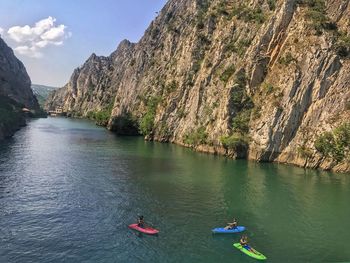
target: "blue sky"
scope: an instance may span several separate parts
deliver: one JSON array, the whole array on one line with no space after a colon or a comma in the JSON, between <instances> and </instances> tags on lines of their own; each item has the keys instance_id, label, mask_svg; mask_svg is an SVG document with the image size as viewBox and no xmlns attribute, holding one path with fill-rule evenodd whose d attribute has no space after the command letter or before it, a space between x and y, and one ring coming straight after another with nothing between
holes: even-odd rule
<instances>
[{"instance_id":1,"label":"blue sky","mask_svg":"<svg viewBox=\"0 0 350 263\"><path fill-rule=\"evenodd\" d=\"M14 49L17 56L25 65L33 83L55 86L63 86L68 80L74 69L82 64L93 52L99 55L108 55L115 50L120 41L127 39L134 42L139 40L150 23L165 4L167 0L0 0L0 33L2 38Z\"/></svg>"}]
</instances>

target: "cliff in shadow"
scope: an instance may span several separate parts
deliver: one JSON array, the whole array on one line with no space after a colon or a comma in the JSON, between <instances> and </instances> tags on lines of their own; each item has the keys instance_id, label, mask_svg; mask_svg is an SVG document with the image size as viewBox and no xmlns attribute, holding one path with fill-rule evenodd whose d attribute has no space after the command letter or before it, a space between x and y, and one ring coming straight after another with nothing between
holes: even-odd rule
<instances>
[{"instance_id":1,"label":"cliff in shadow","mask_svg":"<svg viewBox=\"0 0 350 263\"><path fill-rule=\"evenodd\" d=\"M0 37L0 140L13 135L13 133L21 127L25 125L25 115L22 108L26 108L28 111L27 115L32 116L38 114L42 114L36 98L33 94L31 87L31 81L22 62L16 58L11 48L8 47L4 41Z\"/></svg>"}]
</instances>

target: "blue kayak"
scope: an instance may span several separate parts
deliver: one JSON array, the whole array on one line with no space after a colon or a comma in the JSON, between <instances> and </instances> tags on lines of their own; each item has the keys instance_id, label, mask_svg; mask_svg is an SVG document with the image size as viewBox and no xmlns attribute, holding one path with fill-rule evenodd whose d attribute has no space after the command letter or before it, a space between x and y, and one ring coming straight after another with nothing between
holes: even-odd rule
<instances>
[{"instance_id":1,"label":"blue kayak","mask_svg":"<svg viewBox=\"0 0 350 263\"><path fill-rule=\"evenodd\" d=\"M212 229L212 232L215 233L224 233L222 234L228 233L226 234L233 233L237 233L242 232L246 229L245 228L244 226L238 226L235 228L226 230L225 228L216 228Z\"/></svg>"}]
</instances>

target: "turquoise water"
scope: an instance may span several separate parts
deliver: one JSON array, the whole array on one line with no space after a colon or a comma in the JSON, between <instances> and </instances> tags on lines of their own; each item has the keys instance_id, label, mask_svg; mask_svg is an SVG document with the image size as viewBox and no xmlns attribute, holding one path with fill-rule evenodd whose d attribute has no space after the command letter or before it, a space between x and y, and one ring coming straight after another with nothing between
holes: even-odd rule
<instances>
[{"instance_id":1,"label":"turquoise water","mask_svg":"<svg viewBox=\"0 0 350 263\"><path fill-rule=\"evenodd\" d=\"M223 226L234 216L239 219L239 224L246 226L251 245L267 256L269 262L339 262L350 261L350 184L349 175L341 175L274 164L260 164L252 162L231 160L221 157L198 153L175 145L146 142L141 138L129 137L119 137L87 121L58 118L33 120L11 139L0 144L0 262L255 262L231 246L239 239L239 235L211 235L211 228ZM160 230L159 236L139 235L126 227L134 222L138 214L143 214L146 220Z\"/></svg>"}]
</instances>

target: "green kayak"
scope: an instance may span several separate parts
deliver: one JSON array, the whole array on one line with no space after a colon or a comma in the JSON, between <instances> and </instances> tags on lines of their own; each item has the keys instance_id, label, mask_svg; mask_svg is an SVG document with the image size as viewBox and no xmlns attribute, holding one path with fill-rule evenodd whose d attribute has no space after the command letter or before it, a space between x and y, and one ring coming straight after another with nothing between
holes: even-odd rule
<instances>
[{"instance_id":1,"label":"green kayak","mask_svg":"<svg viewBox=\"0 0 350 263\"><path fill-rule=\"evenodd\" d=\"M243 247L242 246L240 243L234 243L233 246L240 250L242 252L249 256L258 260L265 260L267 259L264 255L252 248L251 248L254 252Z\"/></svg>"}]
</instances>

